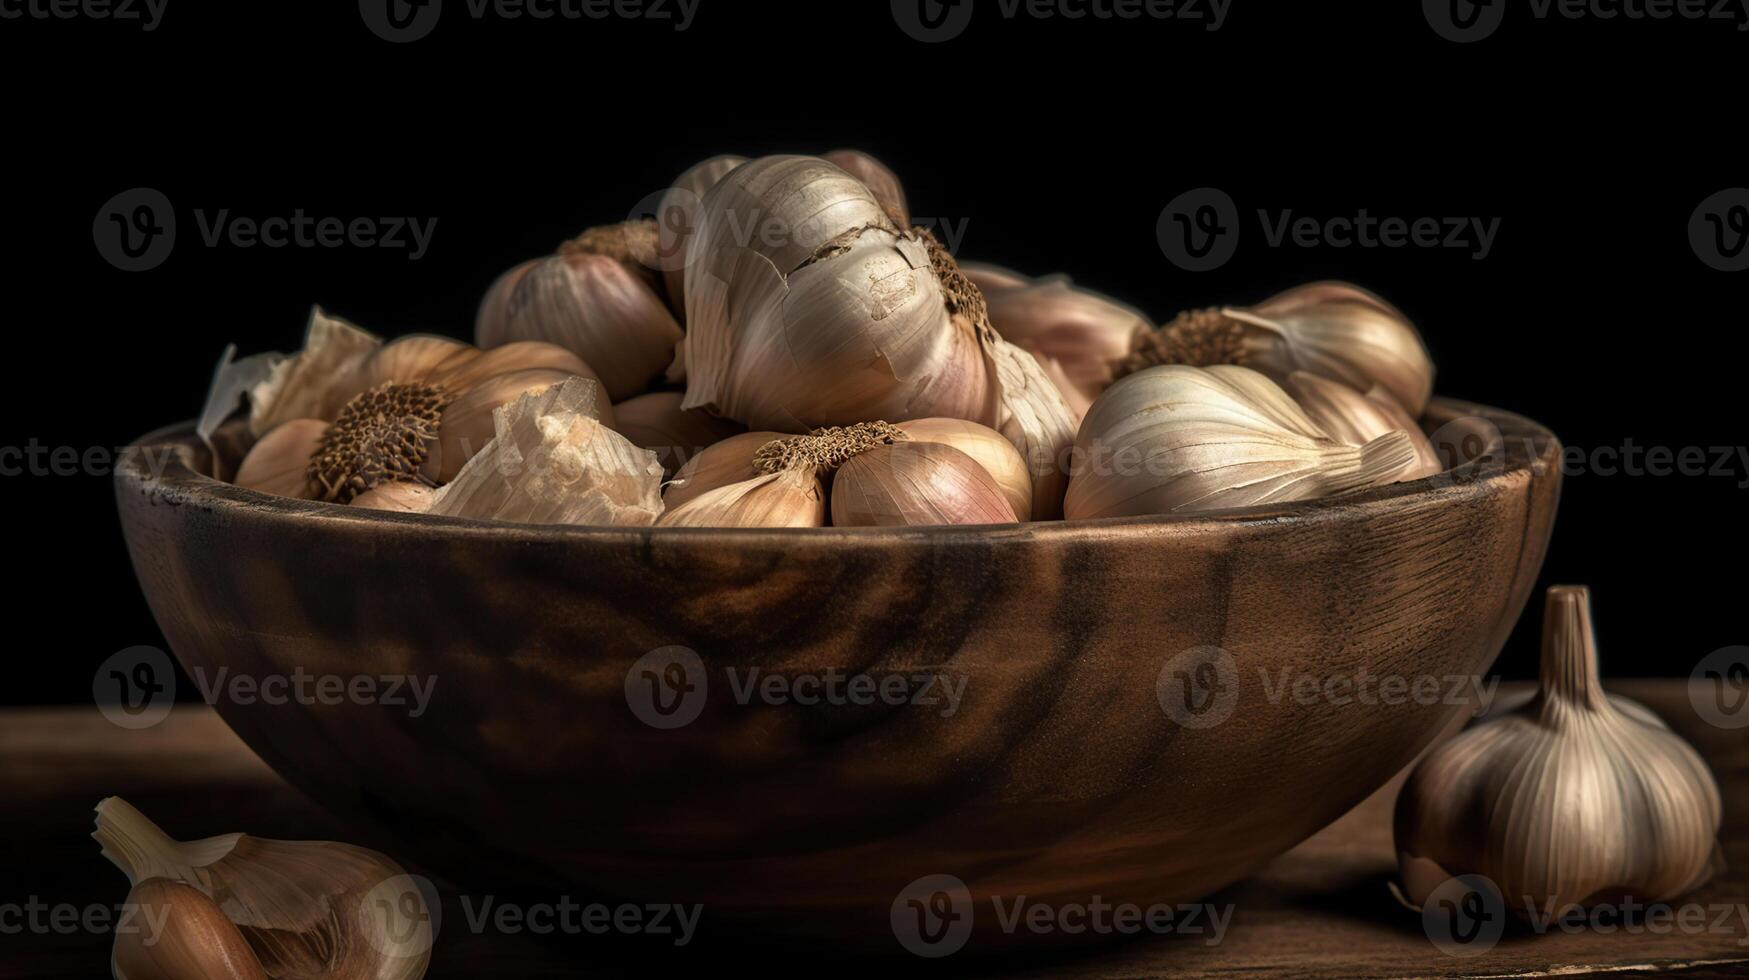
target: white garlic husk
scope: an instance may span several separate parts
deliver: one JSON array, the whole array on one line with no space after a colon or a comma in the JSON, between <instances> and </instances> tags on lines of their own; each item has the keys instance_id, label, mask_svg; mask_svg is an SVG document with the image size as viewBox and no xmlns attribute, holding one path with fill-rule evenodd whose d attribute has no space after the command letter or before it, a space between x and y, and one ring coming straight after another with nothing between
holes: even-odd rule
<instances>
[{"instance_id":1,"label":"white garlic husk","mask_svg":"<svg viewBox=\"0 0 1749 980\"><path fill-rule=\"evenodd\" d=\"M684 322L686 305L685 296L686 265L690 241L704 198L725 175L748 160L745 156L725 154L712 157L692 166L675 179L659 203L656 218L658 237L658 259L663 275L668 299L677 316ZM675 382L683 380L684 375L671 372L668 379Z\"/></svg>"},{"instance_id":2,"label":"white garlic husk","mask_svg":"<svg viewBox=\"0 0 1749 980\"><path fill-rule=\"evenodd\" d=\"M95 837L107 858L125 873L131 885L162 878L187 884L214 901L236 927L268 977L357 977L363 980L418 980L429 965L434 918L425 894L399 866L382 854L349 844L325 841L277 841L235 833L190 842L176 842L127 802L111 796L98 804ZM407 910L406 919L386 923L385 916ZM391 903L396 912L385 912L378 903Z\"/></svg>"},{"instance_id":3,"label":"white garlic husk","mask_svg":"<svg viewBox=\"0 0 1749 980\"><path fill-rule=\"evenodd\" d=\"M1396 430L1359 447L1342 444L1320 429L1280 387L1254 370L1228 365L1205 368L1169 365L1146 369L1119 380L1094 403L1077 436L1075 469L1064 506L1067 518L1080 519L1216 510L1316 498L1391 483L1415 460L1409 436Z\"/></svg>"},{"instance_id":4,"label":"white garlic husk","mask_svg":"<svg viewBox=\"0 0 1749 980\"><path fill-rule=\"evenodd\" d=\"M1362 446L1393 431L1401 431L1409 437L1415 449L1415 462L1398 476L1399 481L1410 481L1441 472L1443 465L1426 434L1388 395L1363 394L1341 383L1305 372L1293 372L1282 386L1318 425L1332 437L1350 446Z\"/></svg>"},{"instance_id":5,"label":"white garlic husk","mask_svg":"<svg viewBox=\"0 0 1749 980\"><path fill-rule=\"evenodd\" d=\"M622 226L594 229L562 247L559 254L511 270L488 290L476 322L476 344L487 350L515 341L544 341L571 351L587 364L615 401L642 393L669 368L683 333L662 294L662 275L657 267L655 222L629 222Z\"/></svg>"},{"instance_id":6,"label":"white garlic husk","mask_svg":"<svg viewBox=\"0 0 1749 980\"><path fill-rule=\"evenodd\" d=\"M987 302L991 324L1004 339L1058 365L1077 393L1090 404L1113 380L1113 363L1128 355L1135 333L1155 329L1147 315L1126 304L1074 285L1067 276L1057 275L1034 279L996 266L968 263L961 265L966 276L980 288ZM1077 399L1064 392L1072 404Z\"/></svg>"},{"instance_id":7,"label":"white garlic husk","mask_svg":"<svg viewBox=\"0 0 1749 980\"><path fill-rule=\"evenodd\" d=\"M866 152L850 149L839 149L822 154L821 158L839 167L863 183L897 227L910 228L912 223L907 200L901 182L895 173L883 163Z\"/></svg>"},{"instance_id":8,"label":"white garlic husk","mask_svg":"<svg viewBox=\"0 0 1749 980\"><path fill-rule=\"evenodd\" d=\"M370 387L360 369L364 362L384 344L381 338L340 318L328 316L319 306L312 311L303 348L296 354L274 362L267 376L249 389L250 429L258 437L283 423L298 418L333 419L347 402Z\"/></svg>"},{"instance_id":9,"label":"white garlic husk","mask_svg":"<svg viewBox=\"0 0 1749 980\"><path fill-rule=\"evenodd\" d=\"M1650 711L1631 700L1606 694L1601 685L1588 590L1581 586L1550 587L1544 618L1540 691L1525 705L1477 723L1425 755L1399 794L1395 824L1403 895L1418 908L1439 885L1454 876L1481 875L1490 879L1511 910L1523 917L1562 917L1574 910L1627 898L1643 903L1667 902L1705 883L1721 865L1717 837L1723 815L1718 787L1701 756Z\"/></svg>"},{"instance_id":10,"label":"white garlic husk","mask_svg":"<svg viewBox=\"0 0 1749 980\"><path fill-rule=\"evenodd\" d=\"M713 488L696 495L680 506L666 510L656 524L665 527L822 527L827 522L826 493L817 474L801 469L788 469Z\"/></svg>"},{"instance_id":11,"label":"white garlic husk","mask_svg":"<svg viewBox=\"0 0 1749 980\"><path fill-rule=\"evenodd\" d=\"M653 454L636 447L600 420L605 405L599 383L573 376L497 409L494 415L495 436L434 497L428 514L521 523L648 526L663 512L660 488L663 469Z\"/></svg>"}]
</instances>

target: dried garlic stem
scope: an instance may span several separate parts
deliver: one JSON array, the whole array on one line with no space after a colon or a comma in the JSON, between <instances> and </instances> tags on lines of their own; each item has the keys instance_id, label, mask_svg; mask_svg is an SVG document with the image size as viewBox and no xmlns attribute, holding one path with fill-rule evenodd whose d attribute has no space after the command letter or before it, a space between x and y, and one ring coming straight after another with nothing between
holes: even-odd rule
<instances>
[{"instance_id":1,"label":"dried garlic stem","mask_svg":"<svg viewBox=\"0 0 1749 980\"><path fill-rule=\"evenodd\" d=\"M804 469L819 474L832 472L858 454L910 438L899 426L883 421L874 421L845 426L814 429L808 435L770 441L755 451L753 467L761 473L771 474L790 469Z\"/></svg>"}]
</instances>

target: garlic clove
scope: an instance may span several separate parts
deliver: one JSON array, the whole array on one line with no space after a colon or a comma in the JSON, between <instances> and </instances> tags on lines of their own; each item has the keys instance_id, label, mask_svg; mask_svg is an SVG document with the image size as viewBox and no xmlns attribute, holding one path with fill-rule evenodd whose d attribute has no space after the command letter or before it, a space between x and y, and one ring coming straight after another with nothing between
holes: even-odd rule
<instances>
[{"instance_id":1,"label":"garlic clove","mask_svg":"<svg viewBox=\"0 0 1749 980\"><path fill-rule=\"evenodd\" d=\"M536 394L528 394L494 412L495 436L435 495L429 514L477 519L552 524L648 526L662 513L661 485L662 467L653 454L635 446L597 419L604 397L598 382L572 376Z\"/></svg>"},{"instance_id":2,"label":"garlic clove","mask_svg":"<svg viewBox=\"0 0 1749 980\"><path fill-rule=\"evenodd\" d=\"M841 149L822 154L821 158L839 167L859 180L868 188L889 218L900 228L911 228L911 218L902 185L896 174L878 159L860 150Z\"/></svg>"},{"instance_id":3,"label":"garlic clove","mask_svg":"<svg viewBox=\"0 0 1749 980\"><path fill-rule=\"evenodd\" d=\"M1716 782L1697 752L1642 706L1606 694L1601 685L1588 589L1558 585L1549 589L1544 619L1540 690L1531 701L1478 722L1425 755L1405 784L1396 803L1395 833L1404 893L1418 907L1443 880L1439 873L1484 875L1493 882L1515 914L1557 915L1626 894L1646 904L1669 901L1705 882L1717 869L1721 800Z\"/></svg>"},{"instance_id":4,"label":"garlic clove","mask_svg":"<svg viewBox=\"0 0 1749 980\"><path fill-rule=\"evenodd\" d=\"M260 438L244 457L232 482L240 486L276 495L313 500L315 494L308 481L307 472L311 459L320 446L330 424L318 419L293 419L274 428Z\"/></svg>"},{"instance_id":5,"label":"garlic clove","mask_svg":"<svg viewBox=\"0 0 1749 980\"><path fill-rule=\"evenodd\" d=\"M691 235L704 198L726 174L747 161L746 157L734 155L719 155L700 162L682 173L673 183L660 202L656 219L658 234L657 252L671 308L683 322L686 306L685 295L686 264Z\"/></svg>"},{"instance_id":6,"label":"garlic clove","mask_svg":"<svg viewBox=\"0 0 1749 980\"><path fill-rule=\"evenodd\" d=\"M614 405L612 427L637 446L655 452L664 465L665 473L670 477L683 465L708 447L743 431L742 427L730 421L716 418L702 411L681 409L684 394L677 392L651 392Z\"/></svg>"},{"instance_id":7,"label":"garlic clove","mask_svg":"<svg viewBox=\"0 0 1749 980\"><path fill-rule=\"evenodd\" d=\"M1001 486L972 457L950 445L905 441L858 452L839 468L833 480L831 506L833 526L916 526L1013 524L1017 517Z\"/></svg>"},{"instance_id":8,"label":"garlic clove","mask_svg":"<svg viewBox=\"0 0 1749 980\"><path fill-rule=\"evenodd\" d=\"M1379 399L1363 394L1341 383L1305 372L1294 372L1287 377L1284 388L1320 427L1337 441L1353 446L1364 446L1379 437L1398 430L1409 437L1415 451L1415 462L1398 475L1399 481L1410 481L1441 472L1443 467L1425 432L1387 395Z\"/></svg>"},{"instance_id":9,"label":"garlic clove","mask_svg":"<svg viewBox=\"0 0 1749 980\"><path fill-rule=\"evenodd\" d=\"M694 496L681 506L668 509L657 522L658 526L685 527L820 527L826 524L826 494L818 477L804 470L789 469L714 488Z\"/></svg>"},{"instance_id":10,"label":"garlic clove","mask_svg":"<svg viewBox=\"0 0 1749 980\"><path fill-rule=\"evenodd\" d=\"M1006 438L986 426L959 419L931 418L898 423L898 428L915 442L945 445L960 450L980 465L1002 489L1012 508L1017 521L1031 521L1032 507L1032 477L1022 456Z\"/></svg>"},{"instance_id":11,"label":"garlic clove","mask_svg":"<svg viewBox=\"0 0 1749 980\"><path fill-rule=\"evenodd\" d=\"M475 319L475 344L480 347L494 346L508 336L507 324L509 319L511 298L522 279L545 258L524 260L503 273L489 286L480 303Z\"/></svg>"},{"instance_id":12,"label":"garlic clove","mask_svg":"<svg viewBox=\"0 0 1749 980\"><path fill-rule=\"evenodd\" d=\"M1392 305L1368 291L1345 283L1319 282L1289 290L1247 310L1224 309L1225 315L1274 335L1273 341L1244 363L1279 379L1296 370L1305 370L1363 391L1380 384L1415 417L1423 412L1432 392L1434 367L1414 324Z\"/></svg>"},{"instance_id":13,"label":"garlic clove","mask_svg":"<svg viewBox=\"0 0 1749 980\"><path fill-rule=\"evenodd\" d=\"M734 435L710 445L682 465L664 491L665 504L670 509L678 508L704 493L721 487L754 479L763 473L753 465L756 451L770 442L786 438L786 434L772 431L756 431Z\"/></svg>"},{"instance_id":14,"label":"garlic clove","mask_svg":"<svg viewBox=\"0 0 1749 980\"><path fill-rule=\"evenodd\" d=\"M127 898L128 917L118 924L111 960L113 976L119 980L267 980L265 971L237 926L227 918L214 901L190 884L166 878L151 878L134 885Z\"/></svg>"},{"instance_id":15,"label":"garlic clove","mask_svg":"<svg viewBox=\"0 0 1749 980\"><path fill-rule=\"evenodd\" d=\"M1129 354L1133 336L1139 331L1153 331L1154 325L1145 314L1122 303L1074 285L1067 276L1057 275L1034 280L997 267L969 264L962 266L967 277L983 292L992 326L1006 340L1045 359L1055 360L1088 404L1113 381L1112 364Z\"/></svg>"},{"instance_id":16,"label":"garlic clove","mask_svg":"<svg viewBox=\"0 0 1749 980\"><path fill-rule=\"evenodd\" d=\"M472 387L509 373L538 369L547 369L599 381L589 365L571 351L554 344L540 341L514 341L480 352L476 356L451 361L425 379L426 383L438 385L458 395Z\"/></svg>"},{"instance_id":17,"label":"garlic clove","mask_svg":"<svg viewBox=\"0 0 1749 980\"><path fill-rule=\"evenodd\" d=\"M1390 483L1414 461L1414 449L1406 433L1394 430L1359 447L1344 445L1326 435L1282 389L1254 370L1227 365L1205 368L1171 365L1148 368L1119 380L1093 404L1076 438L1076 470L1068 490L1064 511L1071 520L1235 508L1316 498Z\"/></svg>"},{"instance_id":18,"label":"garlic clove","mask_svg":"<svg viewBox=\"0 0 1749 980\"><path fill-rule=\"evenodd\" d=\"M444 337L432 335L412 335L395 339L373 352L360 366L362 380L360 391L388 382L423 382L439 375L450 375L481 356L481 352L470 345Z\"/></svg>"},{"instance_id":19,"label":"garlic clove","mask_svg":"<svg viewBox=\"0 0 1749 980\"><path fill-rule=\"evenodd\" d=\"M134 886L159 878L184 883L211 900L237 929L267 976L369 977L375 980L417 980L428 967L434 909L402 869L383 854L339 842L267 840L236 833L186 843L173 840L136 809L113 796L98 803L95 837L105 857L122 870ZM377 902L389 895L398 900L395 907L408 909L408 923L385 923ZM200 920L198 936L223 932L209 920ZM204 907L192 905L197 916Z\"/></svg>"},{"instance_id":20,"label":"garlic clove","mask_svg":"<svg viewBox=\"0 0 1749 980\"><path fill-rule=\"evenodd\" d=\"M273 365L267 377L249 389L251 431L258 436L294 418L334 419L344 404L367 388L358 367L383 344L380 338L340 318L330 317L318 307L312 311L302 351Z\"/></svg>"},{"instance_id":21,"label":"garlic clove","mask_svg":"<svg viewBox=\"0 0 1749 980\"><path fill-rule=\"evenodd\" d=\"M516 401L524 395L539 393L578 374L550 368L534 368L495 375L470 386L444 408L437 430L437 438L420 470L427 478L439 484L448 483L495 435L494 413L501 407ZM612 409L604 402L596 407L604 414ZM611 419L599 419L605 424L611 424Z\"/></svg>"},{"instance_id":22,"label":"garlic clove","mask_svg":"<svg viewBox=\"0 0 1749 980\"><path fill-rule=\"evenodd\" d=\"M669 367L683 333L663 298L651 287L653 271L621 257L586 251L575 251L541 260L517 277L499 317L495 292L489 294L476 326L476 343L491 353L517 341L543 341L570 351L591 369L614 399L625 399L642 392Z\"/></svg>"},{"instance_id":23,"label":"garlic clove","mask_svg":"<svg viewBox=\"0 0 1749 980\"><path fill-rule=\"evenodd\" d=\"M360 494L351 501L350 506L405 513L424 513L430 509L435 495L435 489L422 483L404 482L394 482L384 484Z\"/></svg>"}]
</instances>

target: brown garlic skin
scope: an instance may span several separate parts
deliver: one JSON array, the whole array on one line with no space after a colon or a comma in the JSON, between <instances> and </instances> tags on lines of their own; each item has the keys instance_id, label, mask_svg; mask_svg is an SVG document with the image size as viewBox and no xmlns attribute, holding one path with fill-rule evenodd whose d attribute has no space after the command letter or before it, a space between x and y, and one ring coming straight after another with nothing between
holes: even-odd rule
<instances>
[{"instance_id":1,"label":"brown garlic skin","mask_svg":"<svg viewBox=\"0 0 1749 980\"><path fill-rule=\"evenodd\" d=\"M127 903L132 916L118 924L111 960L112 973L116 980L266 980L267 975L236 925L228 919L213 900L186 883L164 878L142 880L129 893Z\"/></svg>"},{"instance_id":2,"label":"brown garlic skin","mask_svg":"<svg viewBox=\"0 0 1749 980\"><path fill-rule=\"evenodd\" d=\"M665 477L672 478L680 467L710 446L744 431L741 426L697 410L684 410L680 407L684 396L679 392L651 392L613 405L613 428L639 447L656 453L664 467Z\"/></svg>"},{"instance_id":3,"label":"brown garlic skin","mask_svg":"<svg viewBox=\"0 0 1749 980\"><path fill-rule=\"evenodd\" d=\"M755 451L773 440L791 438L789 434L767 431L755 431L733 435L709 446L681 466L664 492L665 506L670 509L679 508L698 496L717 488L754 479L763 474L752 465Z\"/></svg>"},{"instance_id":4,"label":"brown garlic skin","mask_svg":"<svg viewBox=\"0 0 1749 980\"><path fill-rule=\"evenodd\" d=\"M1564 916L1573 909L1630 898L1639 903L1667 902L1703 884L1720 868L1717 836L1723 814L1718 787L1705 763L1693 749L1644 706L1603 691L1587 588L1557 585L1549 588L1544 621L1540 689L1531 701L1485 718L1426 754L1397 798L1395 832L1403 893L1418 908L1450 877L1481 874L1492 881L1509 909L1521 917Z\"/></svg>"},{"instance_id":5,"label":"brown garlic skin","mask_svg":"<svg viewBox=\"0 0 1749 980\"><path fill-rule=\"evenodd\" d=\"M1138 331L1153 331L1154 325L1146 315L1125 304L1074 285L1067 276L1057 275L1035 279L995 266L967 263L962 266L967 277L981 289L987 302L991 324L1008 341L1035 354L1050 372L1053 361L1070 386L1058 385L1072 406L1084 410L1113 380L1112 364L1126 356Z\"/></svg>"},{"instance_id":6,"label":"brown garlic skin","mask_svg":"<svg viewBox=\"0 0 1749 980\"><path fill-rule=\"evenodd\" d=\"M915 443L931 443L949 446L966 454L991 476L1013 508L1016 521L1030 521L1033 508L1033 481L1024 459L1011 443L995 431L979 424L958 419L930 418L897 423L897 427Z\"/></svg>"},{"instance_id":7,"label":"brown garlic skin","mask_svg":"<svg viewBox=\"0 0 1749 980\"><path fill-rule=\"evenodd\" d=\"M232 482L243 487L281 496L312 500L314 495L306 475L308 465L330 423L317 419L294 419L272 429L262 436L244 457Z\"/></svg>"},{"instance_id":8,"label":"brown garlic skin","mask_svg":"<svg viewBox=\"0 0 1749 980\"><path fill-rule=\"evenodd\" d=\"M832 480L831 507L834 527L976 525L1007 524L1017 521L1013 506L991 475L967 454L946 444L903 441L858 453L840 467Z\"/></svg>"}]
</instances>

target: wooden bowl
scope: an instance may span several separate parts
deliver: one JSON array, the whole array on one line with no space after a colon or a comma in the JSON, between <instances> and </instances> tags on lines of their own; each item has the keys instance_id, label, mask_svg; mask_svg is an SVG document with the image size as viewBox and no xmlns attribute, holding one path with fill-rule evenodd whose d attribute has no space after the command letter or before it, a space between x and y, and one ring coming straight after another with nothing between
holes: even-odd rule
<instances>
[{"instance_id":1,"label":"wooden bowl","mask_svg":"<svg viewBox=\"0 0 1749 980\"><path fill-rule=\"evenodd\" d=\"M1194 901L1258 868L1362 800L1413 758L1462 706L1447 695L1455 680L1486 672L1525 603L1545 552L1559 493L1558 441L1535 422L1492 409L1439 400L1424 425L1492 432L1493 451L1440 477L1334 499L1226 514L975 528L760 530L522 526L374 512L264 495L202 476L212 462L187 425L151 435L118 476L117 497L132 559L159 625L187 670L254 677L410 675L432 686L429 706L217 701L220 714L273 767L320 802L404 840L405 854L438 869L480 865L598 895L653 902L704 902L707 922L900 950L914 881L944 874L962 882L973 903L972 949L1091 937L1004 930L990 902L1149 904ZM739 690L755 671L784 678L944 674L964 688L959 703L780 703ZM1217 709L1232 691L1224 723L1179 708L1185 666ZM1390 678L1437 680L1439 696L1391 694ZM1343 702L1340 679L1374 684L1374 696Z\"/></svg>"}]
</instances>

